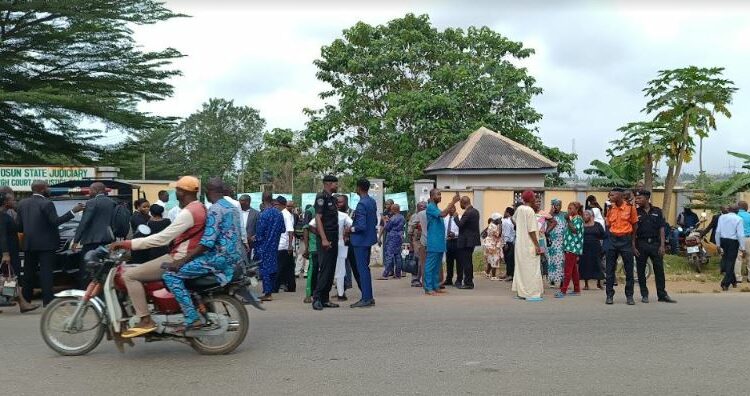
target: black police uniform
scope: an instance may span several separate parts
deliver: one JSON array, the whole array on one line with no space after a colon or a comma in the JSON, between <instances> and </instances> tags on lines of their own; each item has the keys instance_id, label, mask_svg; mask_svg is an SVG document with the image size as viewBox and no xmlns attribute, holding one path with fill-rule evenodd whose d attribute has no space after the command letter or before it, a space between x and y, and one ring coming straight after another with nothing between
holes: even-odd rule
<instances>
[{"instance_id":1,"label":"black police uniform","mask_svg":"<svg viewBox=\"0 0 750 396\"><path fill-rule=\"evenodd\" d=\"M319 268L317 285L313 297L314 301L319 301L324 304L328 302L331 289L334 277L338 251L338 218L337 199L331 194L324 191L321 193L317 194L314 207L316 215L320 214L322 218L322 225L316 224L319 233L324 231L327 238L331 245L329 249L324 249L322 245L322 238L318 236L318 255Z\"/></svg>"},{"instance_id":2,"label":"black police uniform","mask_svg":"<svg viewBox=\"0 0 750 396\"><path fill-rule=\"evenodd\" d=\"M645 271L647 259L651 259L657 290L657 298L663 299L668 297L665 287L665 280L663 258L659 253L659 249L661 246L660 231L664 231L665 221L662 210L657 207L651 206L648 213L642 208L637 209L638 218L637 241L636 246L640 255L636 258L637 264L638 281L642 297L648 297L649 293L646 280Z\"/></svg>"}]
</instances>

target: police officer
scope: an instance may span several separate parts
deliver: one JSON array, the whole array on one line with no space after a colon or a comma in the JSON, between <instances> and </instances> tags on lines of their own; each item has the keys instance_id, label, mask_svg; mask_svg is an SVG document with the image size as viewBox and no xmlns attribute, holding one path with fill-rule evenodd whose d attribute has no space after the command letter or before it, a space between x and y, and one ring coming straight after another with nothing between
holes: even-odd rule
<instances>
[{"instance_id":1,"label":"police officer","mask_svg":"<svg viewBox=\"0 0 750 396\"><path fill-rule=\"evenodd\" d=\"M635 253L636 257L638 278L643 303L649 303L648 291L645 273L646 264L648 259L652 261L657 290L658 302L677 303L671 299L666 292L663 259L665 252L665 220L661 209L650 204L651 191L641 190L636 192L635 200L637 207L638 220L636 249Z\"/></svg>"},{"instance_id":2,"label":"police officer","mask_svg":"<svg viewBox=\"0 0 750 396\"><path fill-rule=\"evenodd\" d=\"M324 190L317 195L315 201L315 222L318 233L318 242L319 268L317 285L313 295L313 302L312 306L314 310L321 310L325 308L338 308L339 304L329 302L329 297L335 272L338 250L338 211L336 194L338 189L338 179L334 176L328 175L323 178Z\"/></svg>"}]
</instances>

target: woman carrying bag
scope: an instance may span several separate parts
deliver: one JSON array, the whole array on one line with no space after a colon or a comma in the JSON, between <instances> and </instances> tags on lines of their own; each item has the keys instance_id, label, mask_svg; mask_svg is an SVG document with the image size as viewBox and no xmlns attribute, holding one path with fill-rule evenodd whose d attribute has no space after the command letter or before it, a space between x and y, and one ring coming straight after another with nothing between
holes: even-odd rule
<instances>
[{"instance_id":1,"label":"woman carrying bag","mask_svg":"<svg viewBox=\"0 0 750 396\"><path fill-rule=\"evenodd\" d=\"M18 301L21 313L32 311L40 307L38 304L31 304L22 297L19 274L21 270L20 249L20 244L18 238L18 228L14 218L7 212L15 207L15 198L12 191L0 191L0 279L3 279L0 283L0 298L1 306L15 306L14 299Z\"/></svg>"}]
</instances>

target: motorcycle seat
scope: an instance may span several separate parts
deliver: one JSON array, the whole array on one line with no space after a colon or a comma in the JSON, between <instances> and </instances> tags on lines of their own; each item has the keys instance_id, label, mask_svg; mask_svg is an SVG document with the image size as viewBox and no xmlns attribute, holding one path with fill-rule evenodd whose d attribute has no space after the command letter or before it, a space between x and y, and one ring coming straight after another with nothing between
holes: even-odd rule
<instances>
[{"instance_id":1,"label":"motorcycle seat","mask_svg":"<svg viewBox=\"0 0 750 396\"><path fill-rule=\"evenodd\" d=\"M203 290L212 288L220 286L218 279L213 274L209 274L198 278L185 280L185 284L188 289L197 290Z\"/></svg>"}]
</instances>

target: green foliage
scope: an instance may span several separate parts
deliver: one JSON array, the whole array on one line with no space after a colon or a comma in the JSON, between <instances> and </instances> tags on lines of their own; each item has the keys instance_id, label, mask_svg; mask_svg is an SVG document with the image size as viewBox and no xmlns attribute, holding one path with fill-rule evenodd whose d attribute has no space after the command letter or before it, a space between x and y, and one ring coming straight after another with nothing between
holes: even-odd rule
<instances>
[{"instance_id":1,"label":"green foliage","mask_svg":"<svg viewBox=\"0 0 750 396\"><path fill-rule=\"evenodd\" d=\"M744 175L735 175L728 179L719 181L703 180L700 176L691 187L700 188L700 191L688 197L691 202L690 207L696 209L706 209L716 211L722 206L730 204L734 199L734 194L730 195L726 194L730 187L738 181Z\"/></svg>"},{"instance_id":2,"label":"green foliage","mask_svg":"<svg viewBox=\"0 0 750 396\"><path fill-rule=\"evenodd\" d=\"M145 178L149 180L174 180L185 173L182 167L183 162L181 154L173 148L172 141L174 137L172 129L153 129L141 132L112 147L105 148L99 162L106 165L115 165L120 168L119 174L120 178L133 180L142 178L143 164L143 155L145 155Z\"/></svg>"},{"instance_id":3,"label":"green foliage","mask_svg":"<svg viewBox=\"0 0 750 396\"><path fill-rule=\"evenodd\" d=\"M654 114L654 120L668 126L669 133L664 137L668 170L666 175L664 201L662 208L666 213L670 211L672 192L681 172L683 164L690 161L695 150L694 135L702 138L707 136L711 130L716 130L716 114L721 114L729 118L731 114L727 107L737 89L732 81L721 78L724 68L699 68L691 65L691 67L660 71L657 78L650 81L643 91L649 100L643 110L648 114Z\"/></svg>"},{"instance_id":4,"label":"green foliage","mask_svg":"<svg viewBox=\"0 0 750 396\"><path fill-rule=\"evenodd\" d=\"M424 168L444 151L480 127L485 126L530 147L558 162L560 173L572 172L574 156L543 145L534 126L542 116L531 106L531 99L542 92L525 68L516 66L518 60L527 58L535 52L486 27L438 31L431 24L428 16L408 14L403 18L395 19L384 25L373 26L361 22L343 32L343 37L322 48L322 58L316 61L318 79L331 86L319 96L337 103L317 110L305 110L310 117L305 134L312 155L306 163L307 168L321 171L385 177L389 186L396 189L408 189L414 179L421 176Z\"/></svg>"},{"instance_id":5,"label":"green foliage","mask_svg":"<svg viewBox=\"0 0 750 396\"><path fill-rule=\"evenodd\" d=\"M166 81L180 73L169 68L172 60L183 55L171 48L154 52L145 52L137 47L132 37L131 25L152 24L180 16L169 11L162 3L151 0L90 0L62 1L31 0L0 2L0 155L4 162L44 162L52 158L69 163L76 162L91 163L97 155L98 148L92 143L104 131L126 133L164 127L172 120L137 111L137 103L162 100L172 94L172 86Z\"/></svg>"},{"instance_id":6,"label":"green foliage","mask_svg":"<svg viewBox=\"0 0 750 396\"><path fill-rule=\"evenodd\" d=\"M726 187L723 193L723 197L731 197L750 188L750 173L746 172L747 173L739 174L732 178L732 182ZM742 168L750 170L750 155L736 152L728 151L729 154L744 161Z\"/></svg>"},{"instance_id":7,"label":"green foliage","mask_svg":"<svg viewBox=\"0 0 750 396\"><path fill-rule=\"evenodd\" d=\"M192 174L205 178L217 176L223 177L236 170L243 159L250 153L258 151L266 123L257 110L246 106L235 106L232 100L218 99L212 99L204 103L201 110L191 115L176 127L171 138L171 149L177 150L182 155L181 162L183 171L187 174Z\"/></svg>"},{"instance_id":8,"label":"green foliage","mask_svg":"<svg viewBox=\"0 0 750 396\"><path fill-rule=\"evenodd\" d=\"M656 173L656 165L665 153L665 139L669 136L671 132L668 125L660 122L632 122L618 129L624 136L620 139L609 142L613 145L611 150L624 161L630 164L636 164L642 167L641 174L644 180L644 188L652 191L654 184L654 180Z\"/></svg>"},{"instance_id":9,"label":"green foliage","mask_svg":"<svg viewBox=\"0 0 750 396\"><path fill-rule=\"evenodd\" d=\"M632 188L637 184L642 174L642 169L639 163L630 161L626 158L613 155L607 163L600 160L594 160L589 164L593 167L583 170L585 174L593 176L590 182L592 187L613 187Z\"/></svg>"}]
</instances>

